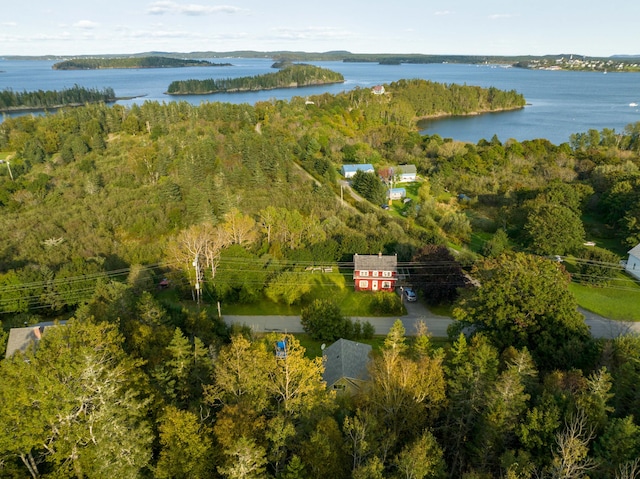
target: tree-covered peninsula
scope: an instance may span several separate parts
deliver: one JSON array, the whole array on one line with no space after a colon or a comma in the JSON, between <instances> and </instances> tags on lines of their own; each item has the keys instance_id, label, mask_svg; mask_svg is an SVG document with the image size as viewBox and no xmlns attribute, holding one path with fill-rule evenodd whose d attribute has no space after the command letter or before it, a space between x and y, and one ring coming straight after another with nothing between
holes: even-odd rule
<instances>
[{"instance_id":1,"label":"tree-covered peninsula","mask_svg":"<svg viewBox=\"0 0 640 479\"><path fill-rule=\"evenodd\" d=\"M167 93L173 95L207 94L227 92L237 92L267 90L281 88L294 88L315 85L319 85L345 82L342 74L323 68L311 65L296 64L287 67L275 73L236 78L197 80L192 79L172 82L168 88Z\"/></svg>"},{"instance_id":2,"label":"tree-covered peninsula","mask_svg":"<svg viewBox=\"0 0 640 479\"><path fill-rule=\"evenodd\" d=\"M106 58L77 58L56 63L51 67L55 70L83 70L106 69L124 69L147 68L169 68L192 67L230 66L230 63L215 63L204 60L165 57L146 56L144 57L128 57Z\"/></svg>"},{"instance_id":3,"label":"tree-covered peninsula","mask_svg":"<svg viewBox=\"0 0 640 479\"><path fill-rule=\"evenodd\" d=\"M74 87L58 91L52 90L42 91L44 90L16 92L10 89L0 90L0 112L6 112L28 110L40 110L50 108L59 108L65 106L73 106L82 105L86 103L105 102L111 102L116 100L115 92L112 88L96 89L90 89L76 85Z\"/></svg>"}]
</instances>

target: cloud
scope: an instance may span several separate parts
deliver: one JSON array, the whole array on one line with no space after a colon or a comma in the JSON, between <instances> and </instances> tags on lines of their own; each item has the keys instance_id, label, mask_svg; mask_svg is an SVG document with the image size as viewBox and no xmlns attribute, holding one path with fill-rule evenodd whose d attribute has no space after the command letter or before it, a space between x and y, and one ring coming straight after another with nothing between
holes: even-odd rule
<instances>
[{"instance_id":1,"label":"cloud","mask_svg":"<svg viewBox=\"0 0 640 479\"><path fill-rule=\"evenodd\" d=\"M506 19L516 17L520 15L514 14L493 14L488 16L489 19L492 20Z\"/></svg>"},{"instance_id":2,"label":"cloud","mask_svg":"<svg viewBox=\"0 0 640 479\"><path fill-rule=\"evenodd\" d=\"M88 20L81 20L73 24L73 27L77 28L86 29L92 29L97 27L98 23Z\"/></svg>"},{"instance_id":3,"label":"cloud","mask_svg":"<svg viewBox=\"0 0 640 479\"><path fill-rule=\"evenodd\" d=\"M434 15L437 16L443 16L455 14L454 13L453 11L445 10L443 11L438 11L434 12Z\"/></svg>"},{"instance_id":4,"label":"cloud","mask_svg":"<svg viewBox=\"0 0 640 479\"><path fill-rule=\"evenodd\" d=\"M2 26L12 27L16 27L17 25L17 23L16 22L12 22L8 21L10 22L4 22L3 21Z\"/></svg>"},{"instance_id":5,"label":"cloud","mask_svg":"<svg viewBox=\"0 0 640 479\"><path fill-rule=\"evenodd\" d=\"M199 4L182 4L172 1L166 1L162 0L151 3L147 11L148 14L158 15L169 14L176 14L192 16L201 16L222 13L231 14L246 13L247 11L237 7L226 5L211 6Z\"/></svg>"},{"instance_id":6,"label":"cloud","mask_svg":"<svg viewBox=\"0 0 640 479\"><path fill-rule=\"evenodd\" d=\"M286 28L272 29L270 37L286 40L323 40L346 39L354 37L352 32L351 32L330 27L309 27L305 28L296 29Z\"/></svg>"}]
</instances>

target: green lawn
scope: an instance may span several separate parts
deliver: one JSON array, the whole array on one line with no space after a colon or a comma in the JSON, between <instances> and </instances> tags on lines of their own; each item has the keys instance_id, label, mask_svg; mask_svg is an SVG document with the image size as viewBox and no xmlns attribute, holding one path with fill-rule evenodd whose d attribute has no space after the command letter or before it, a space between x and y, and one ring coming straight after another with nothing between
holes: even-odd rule
<instances>
[{"instance_id":1,"label":"green lawn","mask_svg":"<svg viewBox=\"0 0 640 479\"><path fill-rule=\"evenodd\" d=\"M371 304L374 298L373 294L362 292L354 292L353 287L353 281L350 274L344 274L338 271L337 266L333 266L333 272L327 273L308 273L312 283L312 288L301 303L288 306L281 303L276 303L266 298L259 302L248 304L239 304L223 303L221 308L223 314L232 315L299 315L303 307L314 299L325 299L335 301L339 306L343 314L348 317L371 316Z\"/></svg>"},{"instance_id":2,"label":"green lawn","mask_svg":"<svg viewBox=\"0 0 640 479\"><path fill-rule=\"evenodd\" d=\"M604 317L615 320L640 321L640 286L625 275L624 282L620 279L608 287L595 287L572 283L569 288L575 296L579 305L583 308Z\"/></svg>"}]
</instances>

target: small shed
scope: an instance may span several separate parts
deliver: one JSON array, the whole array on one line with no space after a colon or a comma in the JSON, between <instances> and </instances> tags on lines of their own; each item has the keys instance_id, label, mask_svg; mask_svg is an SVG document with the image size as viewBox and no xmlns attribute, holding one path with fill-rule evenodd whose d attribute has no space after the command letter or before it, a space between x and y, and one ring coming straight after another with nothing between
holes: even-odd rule
<instances>
[{"instance_id":1,"label":"small shed","mask_svg":"<svg viewBox=\"0 0 640 479\"><path fill-rule=\"evenodd\" d=\"M375 171L373 165L369 164L344 164L341 169L341 174L347 179L353 178L358 171L362 171L366 173L374 173Z\"/></svg>"},{"instance_id":2,"label":"small shed","mask_svg":"<svg viewBox=\"0 0 640 479\"><path fill-rule=\"evenodd\" d=\"M286 359L287 355L287 344L286 339L284 339L276 342L275 348L275 352L276 358L281 359Z\"/></svg>"},{"instance_id":3,"label":"small shed","mask_svg":"<svg viewBox=\"0 0 640 479\"><path fill-rule=\"evenodd\" d=\"M371 345L365 344L344 339L340 339L325 349L323 353L323 359L325 363L325 369L323 377L328 389L332 389L344 393L353 394L359 391L369 379L368 365L372 349Z\"/></svg>"},{"instance_id":4,"label":"small shed","mask_svg":"<svg viewBox=\"0 0 640 479\"><path fill-rule=\"evenodd\" d=\"M400 200L405 198L406 196L406 192L405 188L392 188L388 190L387 195L387 199L392 200Z\"/></svg>"}]
</instances>

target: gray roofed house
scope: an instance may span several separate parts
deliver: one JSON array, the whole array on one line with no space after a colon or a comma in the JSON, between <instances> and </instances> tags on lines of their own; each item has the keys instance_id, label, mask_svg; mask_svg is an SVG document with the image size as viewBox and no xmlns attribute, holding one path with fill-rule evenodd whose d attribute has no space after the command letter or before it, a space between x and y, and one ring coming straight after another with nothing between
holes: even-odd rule
<instances>
[{"instance_id":1,"label":"gray roofed house","mask_svg":"<svg viewBox=\"0 0 640 479\"><path fill-rule=\"evenodd\" d=\"M372 349L371 345L365 344L344 339L340 339L325 349L323 353L323 358L325 362L325 370L323 376L328 388L343 392L355 393L360 389L364 383L369 380L369 376L368 365Z\"/></svg>"},{"instance_id":2,"label":"gray roofed house","mask_svg":"<svg viewBox=\"0 0 640 479\"><path fill-rule=\"evenodd\" d=\"M354 266L354 286L356 291L386 291L390 292L394 291L397 278L397 255L383 255L380 253L377 255L362 255L356 254L353 256Z\"/></svg>"},{"instance_id":3,"label":"gray roofed house","mask_svg":"<svg viewBox=\"0 0 640 479\"><path fill-rule=\"evenodd\" d=\"M384 255L380 254L368 255L356 254L353 256L354 266L354 270L386 270L395 272L397 269L397 255Z\"/></svg>"},{"instance_id":4,"label":"gray roofed house","mask_svg":"<svg viewBox=\"0 0 640 479\"><path fill-rule=\"evenodd\" d=\"M415 182L417 178L417 169L415 165L400 165L393 167L393 173L396 178L396 181L401 182Z\"/></svg>"},{"instance_id":5,"label":"gray roofed house","mask_svg":"<svg viewBox=\"0 0 640 479\"><path fill-rule=\"evenodd\" d=\"M35 348L47 328L56 326L59 323L49 322L43 322L28 327L18 328L11 328L9 332L5 356L7 358L11 357L15 352L19 351L25 353L29 347L36 349Z\"/></svg>"}]
</instances>

